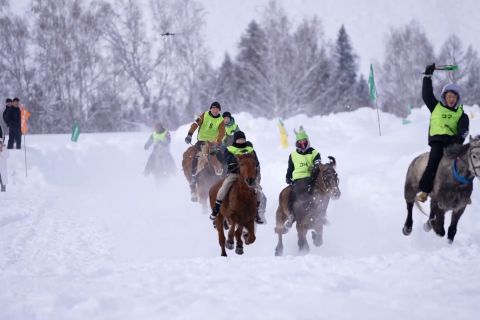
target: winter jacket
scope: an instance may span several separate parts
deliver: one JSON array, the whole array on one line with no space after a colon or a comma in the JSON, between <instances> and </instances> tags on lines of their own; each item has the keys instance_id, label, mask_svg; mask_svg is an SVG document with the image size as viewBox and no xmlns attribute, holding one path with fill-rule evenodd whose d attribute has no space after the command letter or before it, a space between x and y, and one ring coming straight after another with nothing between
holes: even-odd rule
<instances>
[{"instance_id":1,"label":"winter jacket","mask_svg":"<svg viewBox=\"0 0 480 320\"><path fill-rule=\"evenodd\" d=\"M3 115L4 120L10 130L16 131L21 130L21 112L20 108L16 107L7 107L4 112Z\"/></svg>"},{"instance_id":2,"label":"winter jacket","mask_svg":"<svg viewBox=\"0 0 480 320\"><path fill-rule=\"evenodd\" d=\"M201 138L202 125L206 124L207 128L210 124L214 125L218 120L217 128L216 126L215 130L218 130L218 133L214 142L220 145L222 141L225 134L225 126L223 120L223 116L222 118L220 114L216 117L212 116L214 115L209 111L207 111L199 116L191 126L188 132L188 136L192 136L196 129L199 128L199 132L198 141L210 141ZM204 130L208 130L205 127Z\"/></svg>"},{"instance_id":3,"label":"winter jacket","mask_svg":"<svg viewBox=\"0 0 480 320\"><path fill-rule=\"evenodd\" d=\"M230 173L239 173L239 171L237 159L235 154L228 150L228 147L224 152L223 159L224 157L224 162L227 166L227 172ZM260 166L256 153L253 149L253 145L250 141L246 141L246 142L241 144L237 143L234 142L232 146L229 148L239 148L241 149L250 147L255 158L257 170L257 172L259 172L259 168Z\"/></svg>"},{"instance_id":4,"label":"winter jacket","mask_svg":"<svg viewBox=\"0 0 480 320\"><path fill-rule=\"evenodd\" d=\"M288 163L288 167L286 176L286 180L288 184L294 183L293 182L293 173L295 169L295 167L294 163L292 159L292 155L290 155L289 158ZM303 152L302 152L298 150L294 151L301 155L312 155L316 153L316 155L312 157L314 158L313 159L312 163L316 161L320 161L321 160L320 153L317 152L314 148L310 147L308 149Z\"/></svg>"},{"instance_id":5,"label":"winter jacket","mask_svg":"<svg viewBox=\"0 0 480 320\"><path fill-rule=\"evenodd\" d=\"M431 77L424 77L422 88L422 97L433 116L435 108L443 108L447 109L446 112L451 112L453 116L457 112L461 112L456 128L455 133L453 134L429 134L436 131L429 128L428 144L431 145L432 142L440 142L448 145L455 143L463 144L464 141L469 131L469 120L468 115L463 112L461 96L459 90L453 85L448 85L443 88L441 95L441 101L438 101L434 95L432 81ZM453 108L449 108L444 101L444 95L446 91L453 91L457 93L458 97L457 107ZM461 107L461 111L457 110ZM432 126L432 118L430 124Z\"/></svg>"}]
</instances>

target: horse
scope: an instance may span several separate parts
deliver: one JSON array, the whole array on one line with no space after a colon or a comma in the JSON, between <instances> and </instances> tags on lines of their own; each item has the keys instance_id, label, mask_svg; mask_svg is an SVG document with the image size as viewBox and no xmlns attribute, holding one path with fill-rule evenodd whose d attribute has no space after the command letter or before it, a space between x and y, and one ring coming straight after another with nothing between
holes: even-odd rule
<instances>
[{"instance_id":1,"label":"horse","mask_svg":"<svg viewBox=\"0 0 480 320\"><path fill-rule=\"evenodd\" d=\"M235 252L240 255L244 254L243 247L242 234L246 245L253 243L256 239L255 232L255 218L257 210L257 201L255 192L256 176L256 163L254 155L250 153L238 155L237 158L239 169L239 177L232 185L220 208L220 213L215 220L215 224L219 239L219 243L221 248L221 256L227 256L225 248L233 249L234 245L234 236L236 241L236 247ZM220 180L211 187L209 193L211 207L214 207L217 194L224 180ZM223 225L225 220L228 220L229 230L226 241Z\"/></svg>"},{"instance_id":2,"label":"horse","mask_svg":"<svg viewBox=\"0 0 480 320\"><path fill-rule=\"evenodd\" d=\"M473 138L470 135L468 144L462 145L452 145L444 149L444 153L436 173L433 190L430 194L430 212L428 220L424 224L424 230L428 232L433 228L434 232L441 237L445 237L444 218L447 211L452 211L452 216L447 236L450 244L452 243L456 234L458 222L470 201L470 197L473 190L473 179L480 176L480 135ZM405 180L404 196L407 206L407 217L401 232L407 236L411 234L413 224L412 209L415 202L421 209L416 199L416 195L419 191L419 182L427 164L429 152L426 152L418 156L410 163Z\"/></svg>"},{"instance_id":3,"label":"horse","mask_svg":"<svg viewBox=\"0 0 480 320\"><path fill-rule=\"evenodd\" d=\"M195 184L196 194L192 194L192 201L197 201L201 204L204 211L206 211L208 196L208 191L212 185L220 179L223 173L223 165L216 156L217 152L220 152L213 143L207 142L201 145L200 151L198 151L195 145L191 146L184 152L183 156L182 165L185 176L190 185L192 180L192 162L194 157L198 158L196 174L196 186Z\"/></svg>"},{"instance_id":4,"label":"horse","mask_svg":"<svg viewBox=\"0 0 480 320\"><path fill-rule=\"evenodd\" d=\"M176 170L173 158L170 153L168 145L158 143L154 145L152 152L149 157L143 174L147 175L152 174L154 178L154 180L158 183L172 175Z\"/></svg>"},{"instance_id":5,"label":"horse","mask_svg":"<svg viewBox=\"0 0 480 320\"><path fill-rule=\"evenodd\" d=\"M301 253L307 253L309 249L308 243L306 237L308 230L313 229L312 234L313 244L318 247L322 245L323 241L323 226L327 223L326 216L326 212L330 199L336 200L340 198L341 192L339 188L339 179L335 169L336 165L335 157L329 156L330 162L325 164L317 163L312 168L312 188L310 192L305 192L297 196L293 206L293 213L296 219L296 227L298 235L298 245ZM282 236L290 230L284 226L290 210L288 205L293 186L289 185L280 192L279 199L279 205L276 212L276 224L275 231L278 235L278 242L274 252L276 256L283 256L283 243Z\"/></svg>"}]
</instances>

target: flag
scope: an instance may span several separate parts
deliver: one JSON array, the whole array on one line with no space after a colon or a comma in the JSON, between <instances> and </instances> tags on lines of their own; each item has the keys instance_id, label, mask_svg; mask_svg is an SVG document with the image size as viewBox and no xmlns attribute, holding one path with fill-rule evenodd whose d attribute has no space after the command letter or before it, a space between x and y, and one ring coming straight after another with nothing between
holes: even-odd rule
<instances>
[{"instance_id":1,"label":"flag","mask_svg":"<svg viewBox=\"0 0 480 320\"><path fill-rule=\"evenodd\" d=\"M78 123L74 123L74 125L72 129L71 140L71 141L76 142L77 142L80 134L80 127Z\"/></svg>"},{"instance_id":2,"label":"flag","mask_svg":"<svg viewBox=\"0 0 480 320\"><path fill-rule=\"evenodd\" d=\"M370 73L368 82L369 84L369 89L370 99L372 102L376 101L377 97L376 89L375 85L373 68L373 64L371 64L370 67Z\"/></svg>"},{"instance_id":3,"label":"flag","mask_svg":"<svg viewBox=\"0 0 480 320\"><path fill-rule=\"evenodd\" d=\"M31 114L25 107L26 106L22 105L20 106L21 110L21 131L23 135L27 134L28 130L28 120Z\"/></svg>"},{"instance_id":4,"label":"flag","mask_svg":"<svg viewBox=\"0 0 480 320\"><path fill-rule=\"evenodd\" d=\"M281 146L285 149L289 147L288 140L288 135L283 123L283 122L279 117L278 121L278 125L280 132L280 138Z\"/></svg>"}]
</instances>

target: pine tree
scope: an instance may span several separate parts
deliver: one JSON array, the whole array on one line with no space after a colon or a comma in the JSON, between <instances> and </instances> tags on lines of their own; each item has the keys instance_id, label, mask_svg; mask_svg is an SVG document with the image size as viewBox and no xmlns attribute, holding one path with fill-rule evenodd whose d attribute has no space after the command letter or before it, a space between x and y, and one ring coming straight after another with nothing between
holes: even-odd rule
<instances>
[{"instance_id":1,"label":"pine tree","mask_svg":"<svg viewBox=\"0 0 480 320\"><path fill-rule=\"evenodd\" d=\"M336 98L335 105L335 109L330 111L336 112L346 110L346 106L351 106L354 101L355 94L356 76L357 70L358 68L356 63L357 57L354 53L349 37L345 29L344 25L342 25L338 33L335 49L334 57L336 61L335 82L335 90L334 95Z\"/></svg>"}]
</instances>

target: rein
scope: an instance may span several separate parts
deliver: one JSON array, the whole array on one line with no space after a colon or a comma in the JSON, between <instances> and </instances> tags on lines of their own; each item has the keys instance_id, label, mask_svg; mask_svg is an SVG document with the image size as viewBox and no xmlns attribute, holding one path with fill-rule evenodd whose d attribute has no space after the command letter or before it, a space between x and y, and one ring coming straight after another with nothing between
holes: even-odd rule
<instances>
[{"instance_id":1,"label":"rein","mask_svg":"<svg viewBox=\"0 0 480 320\"><path fill-rule=\"evenodd\" d=\"M478 178L479 174L477 173L477 169L480 169L480 166L474 166L472 159L470 155L471 155L471 151L476 148L480 148L479 146L475 146L477 147L471 147L469 150L469 158L470 164L473 169L474 176L477 176ZM473 178L472 179L473 181Z\"/></svg>"},{"instance_id":2,"label":"rein","mask_svg":"<svg viewBox=\"0 0 480 320\"><path fill-rule=\"evenodd\" d=\"M470 184L471 184L474 178L468 178L460 174L457 167L457 162L458 158L454 160L452 166L452 174L456 181L463 185Z\"/></svg>"}]
</instances>

